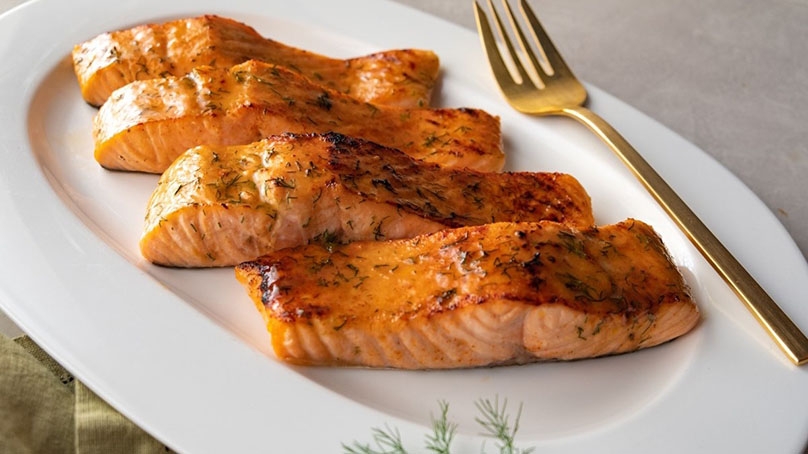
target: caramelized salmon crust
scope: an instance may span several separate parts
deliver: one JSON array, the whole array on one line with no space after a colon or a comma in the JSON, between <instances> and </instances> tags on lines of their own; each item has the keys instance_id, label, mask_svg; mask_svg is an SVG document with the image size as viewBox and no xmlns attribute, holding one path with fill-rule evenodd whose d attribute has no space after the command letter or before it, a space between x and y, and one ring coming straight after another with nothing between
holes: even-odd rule
<instances>
[{"instance_id":1,"label":"caramelized salmon crust","mask_svg":"<svg viewBox=\"0 0 808 454\"><path fill-rule=\"evenodd\" d=\"M490 173L452 169L413 159L400 151L335 133L277 136L245 146L197 147L186 152L171 165L161 177L149 202L144 231L140 244L142 255L156 264L183 267L230 266L282 248L301 245L311 241L327 244L353 241L403 238L436 231L446 227L521 220L552 220L586 228L594 223L589 196L577 180L567 174L526 172Z\"/></svg>"},{"instance_id":2,"label":"caramelized salmon crust","mask_svg":"<svg viewBox=\"0 0 808 454\"><path fill-rule=\"evenodd\" d=\"M505 161L499 118L478 109L462 108L409 109L371 104L316 84L285 68L251 60L231 68L198 67L185 76L133 82L116 91L99 110L93 121L94 154L97 161L105 168L156 173L162 173L180 154L197 145L244 145L276 134L336 132L365 139L400 150L414 157L447 166L485 171L501 170Z\"/></svg>"},{"instance_id":3,"label":"caramelized salmon crust","mask_svg":"<svg viewBox=\"0 0 808 454\"><path fill-rule=\"evenodd\" d=\"M439 59L432 51L413 49L390 50L344 60L331 58L289 46L263 37L252 27L234 20L213 15L205 15L157 24L145 24L128 29L104 33L75 46L72 53L74 70L84 99L93 106L101 106L113 91L133 81L185 75L196 67L206 65L226 68L254 59L286 67L317 83L361 100L377 104L402 107L424 107L429 105L432 91L439 73Z\"/></svg>"},{"instance_id":4,"label":"caramelized salmon crust","mask_svg":"<svg viewBox=\"0 0 808 454\"><path fill-rule=\"evenodd\" d=\"M578 230L553 222L525 223L499 223L445 230L409 239L378 242L360 242L328 248L312 245L279 251L237 266L234 271L265 320L274 350L279 358L302 365L385 367L411 369L458 368L511 364L547 360L570 360L629 352L666 342L690 331L699 322L699 312L682 277L657 234L647 224L630 219L615 225Z\"/></svg>"}]
</instances>

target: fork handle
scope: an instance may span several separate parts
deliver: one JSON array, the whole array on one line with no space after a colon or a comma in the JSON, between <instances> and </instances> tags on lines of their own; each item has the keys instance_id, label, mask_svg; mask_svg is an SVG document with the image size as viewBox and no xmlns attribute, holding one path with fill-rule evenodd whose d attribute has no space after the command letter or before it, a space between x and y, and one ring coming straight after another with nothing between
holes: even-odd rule
<instances>
[{"instance_id":1,"label":"fork handle","mask_svg":"<svg viewBox=\"0 0 808 454\"><path fill-rule=\"evenodd\" d=\"M622 136L602 118L585 107L565 108L562 113L583 123L605 142L622 160L681 229L713 267L731 287L779 346L796 365L808 364L808 339L776 303L662 178Z\"/></svg>"}]
</instances>

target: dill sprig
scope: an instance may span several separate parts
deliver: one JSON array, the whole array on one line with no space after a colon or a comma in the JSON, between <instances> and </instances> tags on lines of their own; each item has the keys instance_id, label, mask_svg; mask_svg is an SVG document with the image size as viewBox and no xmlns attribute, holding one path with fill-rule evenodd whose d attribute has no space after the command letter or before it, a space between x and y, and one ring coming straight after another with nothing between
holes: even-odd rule
<instances>
[{"instance_id":1,"label":"dill sprig","mask_svg":"<svg viewBox=\"0 0 808 454\"><path fill-rule=\"evenodd\" d=\"M385 425L385 428L373 428L372 431L375 448L368 444L362 444L356 441L351 445L342 444L345 454L408 454L403 446L399 430Z\"/></svg>"},{"instance_id":2,"label":"dill sprig","mask_svg":"<svg viewBox=\"0 0 808 454\"><path fill-rule=\"evenodd\" d=\"M532 448L522 450L515 447L514 442L515 435L518 430L522 409L521 403L513 423L513 427L511 427L507 410L507 400L503 400L502 406L500 408L499 398L495 397L494 401L487 399L481 399L474 403L481 415L482 416L474 419L486 430L486 435L496 438L499 442L499 448L500 454L529 454L535 450Z\"/></svg>"},{"instance_id":3,"label":"dill sprig","mask_svg":"<svg viewBox=\"0 0 808 454\"><path fill-rule=\"evenodd\" d=\"M521 449L515 447L515 435L518 430L522 409L521 403L511 428L510 419L507 413L507 400L503 400L501 407L497 395L493 402L489 399L480 399L474 403L481 415L474 420L486 430L483 435L497 439L500 454L528 454L533 452L535 448ZM398 429L385 425L385 428L372 428L373 446L369 443L364 444L355 441L350 445L342 444L345 454L409 454L404 448ZM450 447L458 425L448 420L448 402L442 400L438 402L440 411L439 416L432 418L432 433L425 435L425 446L427 450L437 454L451 454ZM485 453L484 446L481 452Z\"/></svg>"},{"instance_id":4,"label":"dill sprig","mask_svg":"<svg viewBox=\"0 0 808 454\"><path fill-rule=\"evenodd\" d=\"M431 451L437 454L450 454L450 446L457 428L457 424L448 421L448 402L442 400L438 402L440 409L440 415L437 419L433 418L432 422L434 431L426 436L426 448Z\"/></svg>"}]
</instances>

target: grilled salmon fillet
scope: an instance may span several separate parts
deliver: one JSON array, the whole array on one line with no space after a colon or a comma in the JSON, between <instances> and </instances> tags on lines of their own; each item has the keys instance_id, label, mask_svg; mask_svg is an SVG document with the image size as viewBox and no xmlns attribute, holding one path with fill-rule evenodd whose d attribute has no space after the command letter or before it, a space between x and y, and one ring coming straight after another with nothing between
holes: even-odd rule
<instances>
[{"instance_id":1,"label":"grilled salmon fillet","mask_svg":"<svg viewBox=\"0 0 808 454\"><path fill-rule=\"evenodd\" d=\"M488 222L549 219L581 227L594 225L590 198L578 181L569 175L554 173L486 173L446 168L414 159L397 150L335 133L277 136L244 146L200 146L187 151L162 175L149 202L140 248L145 258L157 264L181 267L232 266L278 249L314 242L327 245L358 240L378 240L408 237L439 230L451 226L480 224Z\"/></svg>"},{"instance_id":2,"label":"grilled salmon fillet","mask_svg":"<svg viewBox=\"0 0 808 454\"><path fill-rule=\"evenodd\" d=\"M417 158L455 167L466 167L484 171L500 170L504 164L499 118L477 109L407 109L371 104L317 85L285 68L251 60L228 69L208 67L196 68L185 76L133 82L116 91L99 110L93 121L96 160L105 168L160 173L181 153L197 145L232 145L247 144L275 134L336 131L351 136L360 137L401 150Z\"/></svg>"},{"instance_id":3,"label":"grilled salmon fillet","mask_svg":"<svg viewBox=\"0 0 808 454\"><path fill-rule=\"evenodd\" d=\"M196 67L206 65L227 68L251 59L259 60L289 68L308 78L332 89L372 103L402 107L422 107L428 105L439 71L439 59L432 51L409 49L392 50L344 60L331 58L289 46L261 36L255 29L241 22L213 15L205 15L157 24L146 24L123 30L104 33L75 46L72 53L74 70L84 99L93 106L101 106L113 91L133 81L184 75Z\"/></svg>"},{"instance_id":4,"label":"grilled salmon fillet","mask_svg":"<svg viewBox=\"0 0 808 454\"><path fill-rule=\"evenodd\" d=\"M633 219L617 224L580 231L557 223L499 223L445 230L409 239L357 242L328 249L314 244L275 252L237 266L234 272L264 317L277 357L302 365L386 367L410 369L459 368L524 363L543 360L571 360L628 352L660 344L689 332L701 317L687 287L653 228Z\"/></svg>"}]
</instances>

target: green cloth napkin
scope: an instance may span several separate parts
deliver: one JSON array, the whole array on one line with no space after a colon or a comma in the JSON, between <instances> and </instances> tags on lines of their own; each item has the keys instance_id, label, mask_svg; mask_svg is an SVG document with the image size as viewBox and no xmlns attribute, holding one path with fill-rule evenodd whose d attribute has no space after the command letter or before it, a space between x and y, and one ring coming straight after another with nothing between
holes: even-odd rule
<instances>
[{"instance_id":1,"label":"green cloth napkin","mask_svg":"<svg viewBox=\"0 0 808 454\"><path fill-rule=\"evenodd\" d=\"M0 454L17 454L36 453L59 454L63 453L80 454L137 454L168 453L172 451L131 422L96 395L51 358L26 335L13 339L0 335Z\"/></svg>"}]
</instances>

